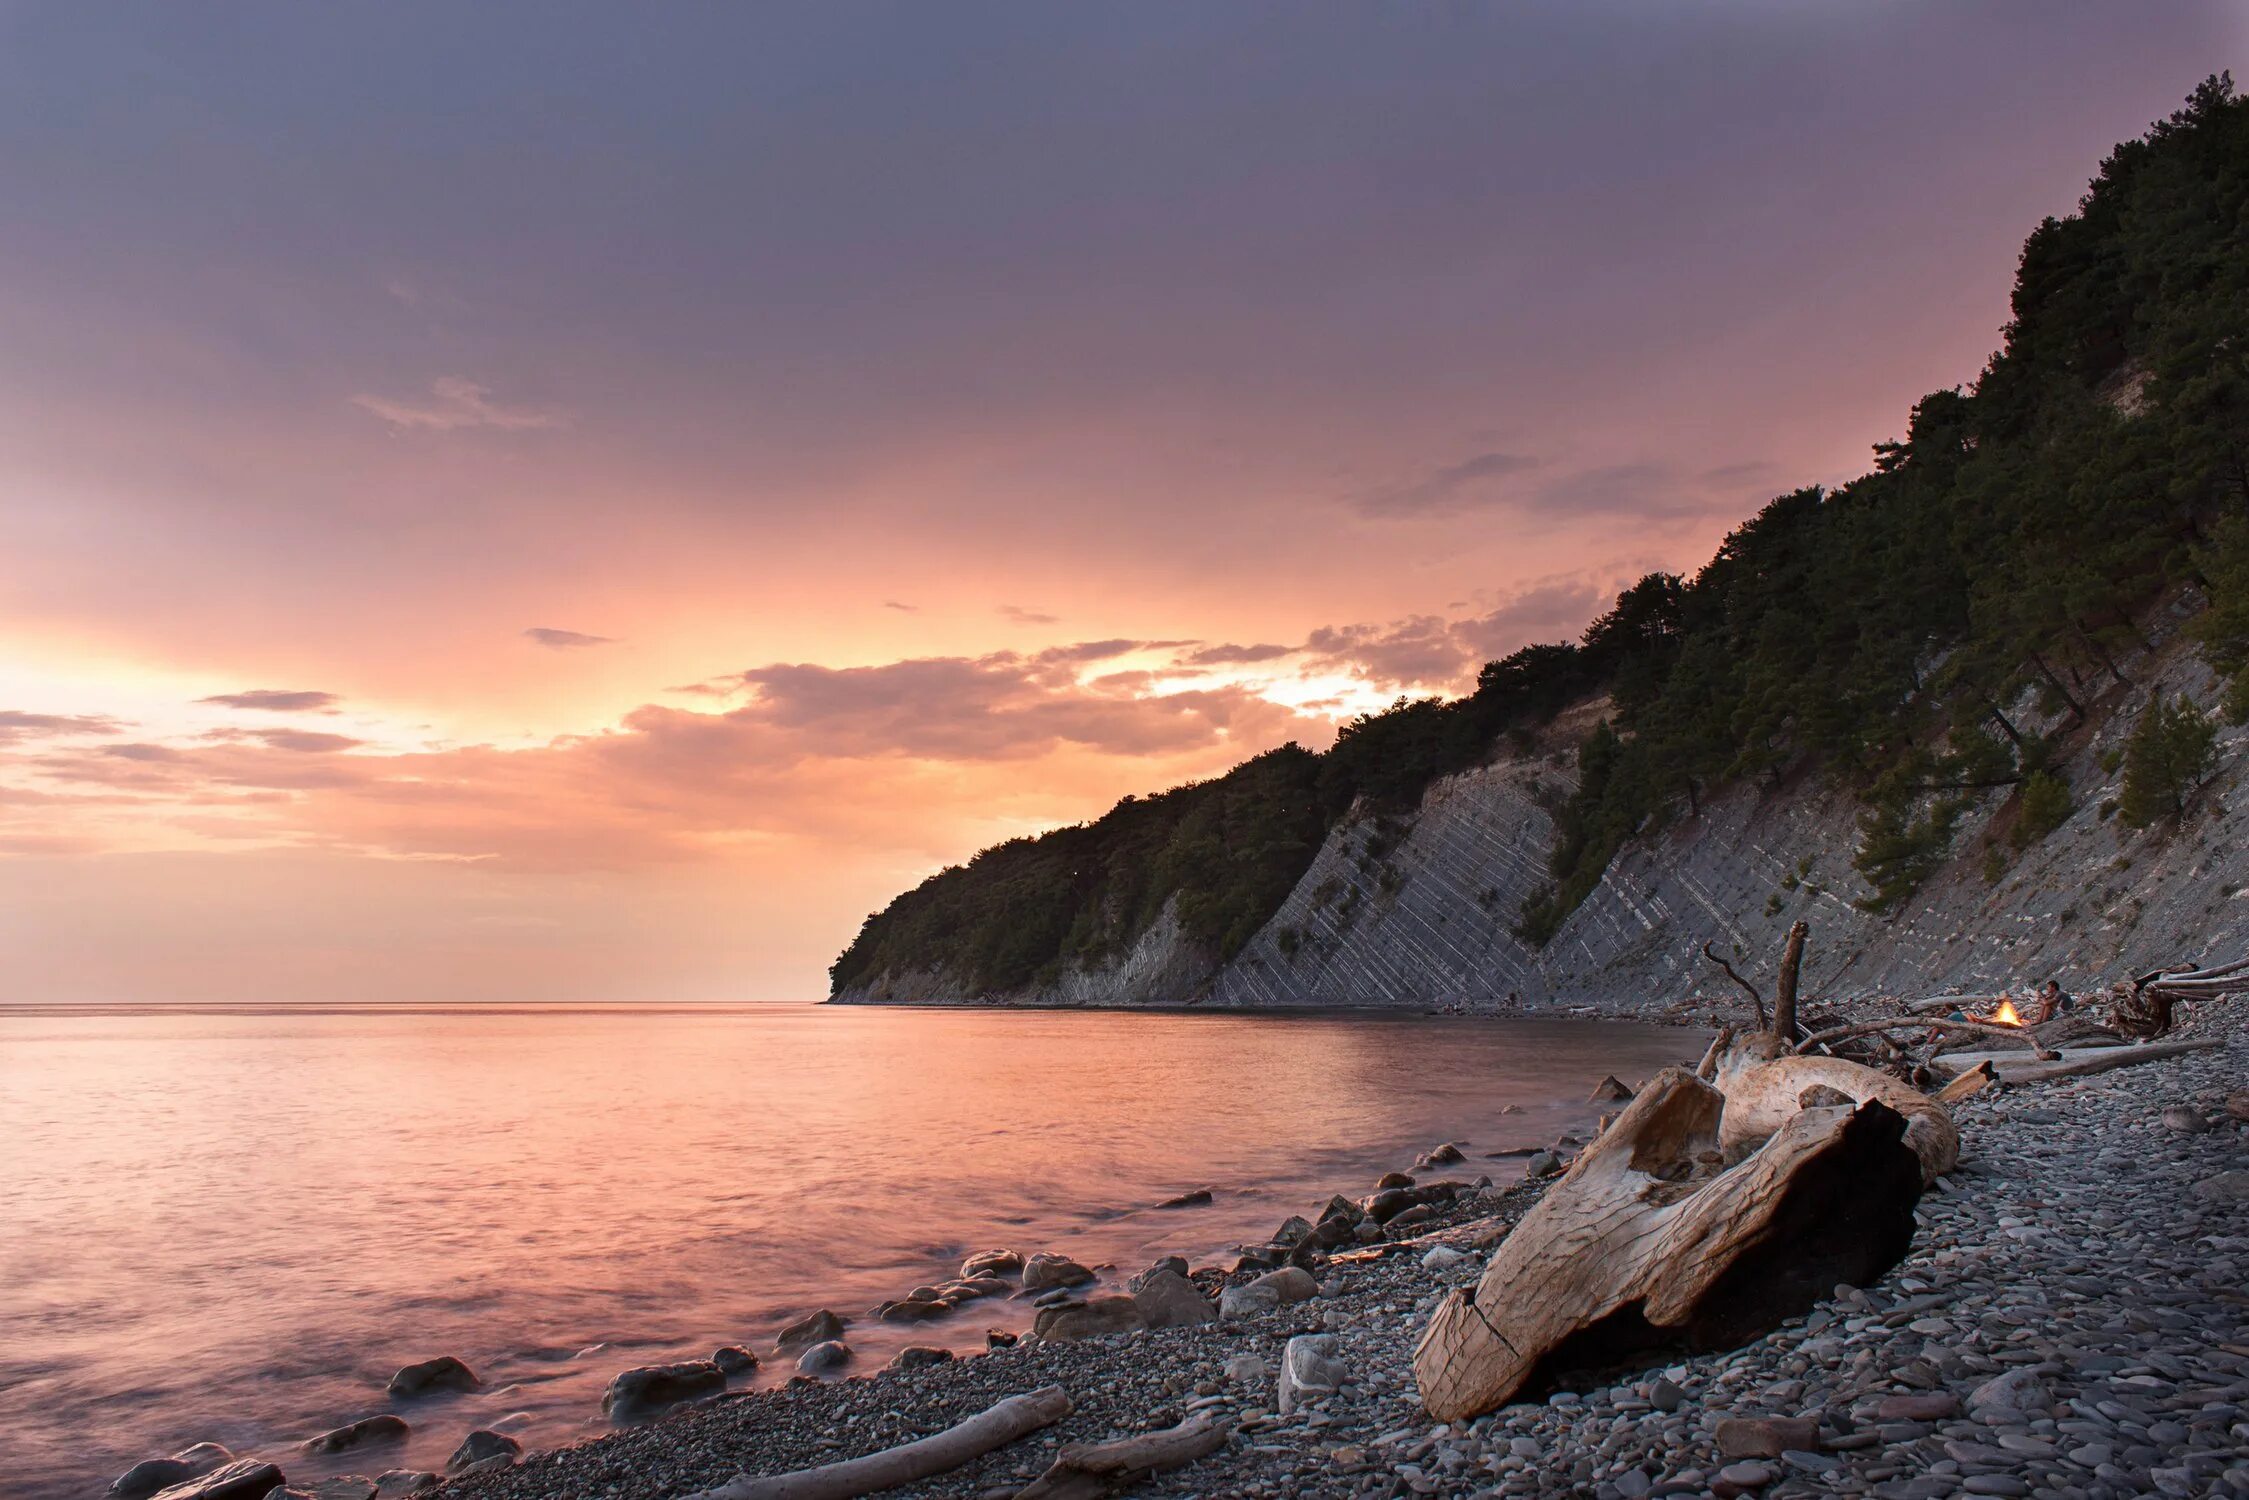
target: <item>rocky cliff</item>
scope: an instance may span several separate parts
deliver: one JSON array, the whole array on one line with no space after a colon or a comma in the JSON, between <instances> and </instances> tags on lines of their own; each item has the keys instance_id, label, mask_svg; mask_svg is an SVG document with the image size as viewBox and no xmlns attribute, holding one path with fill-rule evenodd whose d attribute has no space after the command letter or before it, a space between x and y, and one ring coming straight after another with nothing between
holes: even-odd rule
<instances>
[{"instance_id":1,"label":"rocky cliff","mask_svg":"<svg viewBox=\"0 0 2249 1500\"><path fill-rule=\"evenodd\" d=\"M1197 953L1166 914L1120 961L1014 994L980 995L940 974L900 975L837 997L842 1000L1205 1007L1358 1006L1474 1010L1588 1005L1651 1012L1729 989L1698 951L1704 942L1768 965L1792 921L1810 923L1809 995L1988 991L2056 978L2078 990L2160 963L2249 952L2249 819L2234 805L2248 729L2221 729L2218 771L2181 826L2128 830L2114 816L2119 774L2108 770L2151 690L2213 700L2218 687L2205 665L2176 639L2176 617L2164 622L2170 644L2121 666L2126 678L2073 734L2060 765L2076 807L2064 824L2017 854L2002 837L2010 794L1987 791L1961 820L1949 861L1898 911L1878 916L1859 905L1870 893L1852 869L1861 805L1848 793L1807 775L1772 786L1736 786L1688 817L1630 844L1550 943L1534 949L1513 935L1517 911L1544 880L1554 825L1548 813L1571 789L1570 757L1561 752L1605 706L1589 702L1557 722L1535 749L1435 783L1409 816L1349 818L1334 831L1280 910L1228 963Z\"/></svg>"}]
</instances>

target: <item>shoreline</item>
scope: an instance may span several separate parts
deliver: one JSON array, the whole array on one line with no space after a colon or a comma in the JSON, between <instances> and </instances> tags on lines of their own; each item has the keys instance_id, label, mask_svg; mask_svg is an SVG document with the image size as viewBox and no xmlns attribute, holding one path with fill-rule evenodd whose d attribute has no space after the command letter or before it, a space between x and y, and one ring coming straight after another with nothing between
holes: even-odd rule
<instances>
[{"instance_id":1,"label":"shoreline","mask_svg":"<svg viewBox=\"0 0 2249 1500\"><path fill-rule=\"evenodd\" d=\"M1715 1027L1722 1005L1717 1000L1693 1005L1674 1005L1652 1014L1620 1006L1606 1006L1593 1002L1543 1007L1498 1003L1488 1008L1375 1005L1206 1006L1190 1002L1148 1004L993 1000L882 1000L832 997L815 1003L822 1007L928 1012L1141 1014L1219 1018L1334 1019L1366 1020L1609 1021L1678 1028ZM1837 1003L1843 1006L1866 1003L1854 1000Z\"/></svg>"},{"instance_id":2,"label":"shoreline","mask_svg":"<svg viewBox=\"0 0 2249 1500\"><path fill-rule=\"evenodd\" d=\"M1987 1090L1955 1107L1965 1143L1961 1168L1924 1196L1908 1258L1871 1288L1841 1294L1738 1350L1672 1357L1462 1424L1431 1424L1412 1387L1409 1355L1428 1308L1450 1286L1474 1281L1486 1251L1546 1189L1535 1180L1462 1193L1409 1227L1321 1263L1316 1297L1216 1323L1017 1344L930 1366L728 1393L587 1441L446 1481L430 1493L486 1500L666 1500L749 1473L779 1473L883 1448L950 1424L1006 1396L1059 1382L1077 1407L1065 1422L949 1474L889 1493L952 1500L1013 1495L1061 1446L1168 1427L1198 1410L1229 1421L1233 1432L1219 1452L1135 1489L1143 1495L1385 1496L1580 1493L1607 1500L1694 1495L1860 1494L1915 1500L1954 1495L2249 1495L2249 1249L2241 1190L2249 1181L2249 1125L2228 1122L2218 1103L2249 1074L2244 1005L2208 1006L2191 1029L2225 1045L2108 1074ZM1349 1376L1335 1393L1277 1412L1272 1379L1289 1337L1329 1332ZM1765 1459L1720 1451L1719 1422L1810 1418L1817 1440ZM1979 1405L1975 1394L1998 1376L2026 1371L2038 1394L2022 1406ZM2164 1123L2164 1108L2182 1103L2222 1123L2190 1133ZM1239 1287L1261 1273L1242 1268L1222 1278Z\"/></svg>"}]
</instances>

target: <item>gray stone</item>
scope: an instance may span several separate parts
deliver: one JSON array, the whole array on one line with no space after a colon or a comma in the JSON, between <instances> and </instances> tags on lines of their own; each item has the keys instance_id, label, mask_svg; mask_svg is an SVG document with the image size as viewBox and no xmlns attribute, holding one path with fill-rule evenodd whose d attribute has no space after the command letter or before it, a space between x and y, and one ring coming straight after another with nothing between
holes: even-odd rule
<instances>
[{"instance_id":1,"label":"gray stone","mask_svg":"<svg viewBox=\"0 0 2249 1500\"><path fill-rule=\"evenodd\" d=\"M220 1444L206 1442L181 1450L167 1457L145 1460L134 1465L109 1486L107 1493L113 1500L144 1500L162 1490L206 1474L232 1460L233 1455Z\"/></svg>"},{"instance_id":2,"label":"gray stone","mask_svg":"<svg viewBox=\"0 0 2249 1500\"><path fill-rule=\"evenodd\" d=\"M362 1447L405 1441L411 1433L408 1424L397 1415L385 1413L366 1417L306 1440L299 1446L307 1454L334 1454Z\"/></svg>"},{"instance_id":3,"label":"gray stone","mask_svg":"<svg viewBox=\"0 0 2249 1500\"><path fill-rule=\"evenodd\" d=\"M887 1368L893 1371L910 1372L952 1362L955 1357L951 1350L939 1347L920 1345L911 1345L899 1351Z\"/></svg>"},{"instance_id":4,"label":"gray stone","mask_svg":"<svg viewBox=\"0 0 2249 1500\"><path fill-rule=\"evenodd\" d=\"M1203 1291L1182 1274L1167 1268L1149 1273L1131 1296L1146 1327L1161 1328L1198 1325L1217 1321L1218 1310Z\"/></svg>"},{"instance_id":5,"label":"gray stone","mask_svg":"<svg viewBox=\"0 0 2249 1500\"><path fill-rule=\"evenodd\" d=\"M843 1369L852 1360L853 1352L848 1344L840 1340L826 1340L804 1350L797 1360L797 1369L802 1374L818 1376L833 1374Z\"/></svg>"},{"instance_id":6,"label":"gray stone","mask_svg":"<svg viewBox=\"0 0 2249 1500\"><path fill-rule=\"evenodd\" d=\"M339 1475L321 1478L306 1485L290 1487L300 1489L313 1500L373 1500L377 1490L377 1480L365 1475Z\"/></svg>"},{"instance_id":7,"label":"gray stone","mask_svg":"<svg viewBox=\"0 0 2249 1500\"><path fill-rule=\"evenodd\" d=\"M1093 1272L1068 1257L1041 1253L1032 1255L1022 1268L1022 1284L1025 1290L1034 1291L1085 1284L1096 1279Z\"/></svg>"},{"instance_id":8,"label":"gray stone","mask_svg":"<svg viewBox=\"0 0 2249 1500\"><path fill-rule=\"evenodd\" d=\"M441 1392L468 1392L481 1388L482 1382L466 1364L454 1356L447 1355L403 1367L394 1374L387 1386L388 1395L396 1399L414 1399Z\"/></svg>"},{"instance_id":9,"label":"gray stone","mask_svg":"<svg viewBox=\"0 0 2249 1500\"><path fill-rule=\"evenodd\" d=\"M1275 1288L1252 1283L1225 1287L1221 1294L1219 1305L1219 1316L1222 1321L1235 1321L1263 1316L1277 1310L1281 1304L1279 1293Z\"/></svg>"},{"instance_id":10,"label":"gray stone","mask_svg":"<svg viewBox=\"0 0 2249 1500\"><path fill-rule=\"evenodd\" d=\"M522 1443L509 1435L488 1429L478 1429L470 1432L449 1459L446 1466L448 1473L459 1474L498 1458L505 1461L501 1466L511 1465L522 1453Z\"/></svg>"},{"instance_id":11,"label":"gray stone","mask_svg":"<svg viewBox=\"0 0 2249 1500\"><path fill-rule=\"evenodd\" d=\"M1147 1326L1135 1299L1130 1295L1111 1294L1089 1298L1083 1302L1047 1308L1035 1316L1033 1331L1039 1338L1060 1341L1074 1340L1142 1329Z\"/></svg>"},{"instance_id":12,"label":"gray stone","mask_svg":"<svg viewBox=\"0 0 2249 1500\"><path fill-rule=\"evenodd\" d=\"M1728 1464L1718 1471L1713 1488L1724 1494L1737 1494L1761 1489L1771 1483L1775 1472L1763 1462L1743 1461Z\"/></svg>"},{"instance_id":13,"label":"gray stone","mask_svg":"<svg viewBox=\"0 0 2249 1500\"><path fill-rule=\"evenodd\" d=\"M961 1265L959 1274L962 1280L973 1280L988 1277L1012 1278L1020 1274L1024 1265L1024 1258L1020 1253L1010 1250L996 1250L978 1253L967 1258Z\"/></svg>"},{"instance_id":14,"label":"gray stone","mask_svg":"<svg viewBox=\"0 0 2249 1500\"><path fill-rule=\"evenodd\" d=\"M1318 1282L1309 1272L1299 1267L1290 1266L1277 1269L1256 1278L1251 1284L1252 1288L1269 1288L1282 1305L1310 1300L1318 1295Z\"/></svg>"},{"instance_id":15,"label":"gray stone","mask_svg":"<svg viewBox=\"0 0 2249 1500\"><path fill-rule=\"evenodd\" d=\"M613 1378L602 1400L603 1413L616 1421L630 1421L653 1415L679 1403L721 1393L726 1387L726 1374L712 1361L696 1360L628 1369Z\"/></svg>"},{"instance_id":16,"label":"gray stone","mask_svg":"<svg viewBox=\"0 0 2249 1500\"><path fill-rule=\"evenodd\" d=\"M2223 1205L2249 1204L2249 1171L2229 1171L2197 1182L2190 1188L2194 1196L2206 1202Z\"/></svg>"},{"instance_id":17,"label":"gray stone","mask_svg":"<svg viewBox=\"0 0 2249 1500\"><path fill-rule=\"evenodd\" d=\"M719 1367L728 1377L752 1372L759 1368L760 1362L756 1355L743 1347L729 1345L717 1349L711 1357L711 1362Z\"/></svg>"},{"instance_id":18,"label":"gray stone","mask_svg":"<svg viewBox=\"0 0 2249 1500\"><path fill-rule=\"evenodd\" d=\"M387 1471L376 1478L376 1500L393 1500L397 1497L414 1494L435 1487L440 1481L440 1476L429 1471L401 1470Z\"/></svg>"},{"instance_id":19,"label":"gray stone","mask_svg":"<svg viewBox=\"0 0 2249 1500\"><path fill-rule=\"evenodd\" d=\"M1284 1415L1289 1414L1307 1398L1334 1394L1349 1376L1348 1369L1337 1356L1338 1340L1333 1334L1302 1334L1290 1338L1284 1349L1278 1381L1278 1409Z\"/></svg>"},{"instance_id":20,"label":"gray stone","mask_svg":"<svg viewBox=\"0 0 2249 1500\"><path fill-rule=\"evenodd\" d=\"M1718 1452L1729 1458L1778 1458L1787 1450L1811 1450L1817 1442L1817 1422L1805 1418L1758 1417L1728 1417L1717 1422L1714 1439Z\"/></svg>"},{"instance_id":21,"label":"gray stone","mask_svg":"<svg viewBox=\"0 0 2249 1500\"><path fill-rule=\"evenodd\" d=\"M245 1459L226 1463L203 1474L157 1492L156 1500L260 1500L285 1483L282 1469L269 1462Z\"/></svg>"},{"instance_id":22,"label":"gray stone","mask_svg":"<svg viewBox=\"0 0 2249 1500\"><path fill-rule=\"evenodd\" d=\"M1214 1200L1213 1191L1206 1187L1184 1192L1163 1201L1155 1206L1160 1209L1173 1210L1211 1205Z\"/></svg>"},{"instance_id":23,"label":"gray stone","mask_svg":"<svg viewBox=\"0 0 2249 1500\"><path fill-rule=\"evenodd\" d=\"M817 1344L841 1340L849 1321L831 1310L823 1309L785 1327L776 1338L776 1347L783 1352L791 1352Z\"/></svg>"},{"instance_id":24,"label":"gray stone","mask_svg":"<svg viewBox=\"0 0 2249 1500\"><path fill-rule=\"evenodd\" d=\"M1974 1389L1966 1403L1971 1411L1986 1408L2020 1410L2045 1407L2049 1402L2048 1394L2037 1373L2029 1368L2018 1368L1993 1377Z\"/></svg>"}]
</instances>

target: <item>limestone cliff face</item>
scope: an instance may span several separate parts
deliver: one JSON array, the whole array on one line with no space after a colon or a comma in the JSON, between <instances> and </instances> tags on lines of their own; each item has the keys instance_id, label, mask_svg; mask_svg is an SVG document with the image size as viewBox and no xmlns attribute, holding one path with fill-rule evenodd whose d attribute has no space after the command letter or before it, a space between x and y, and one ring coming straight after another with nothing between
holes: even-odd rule
<instances>
[{"instance_id":1,"label":"limestone cliff face","mask_svg":"<svg viewBox=\"0 0 2249 1500\"><path fill-rule=\"evenodd\" d=\"M1547 811L1571 790L1567 756L1510 757L1432 786L1411 816L1346 820L1332 834L1281 910L1225 965L1191 949L1167 915L1114 967L1075 972L1035 993L978 998L934 976L909 976L846 998L1242 1008L1331 1005L1482 1009L1516 999L1534 1008L1583 1004L1650 1011L1729 989L1698 953L1706 939L1768 968L1790 923L1805 919L1812 927L1807 995L1991 990L2057 978L2074 990L2165 962L2249 953L2249 809L2234 806L2249 729L2221 729L2218 773L2182 829L2128 830L2102 809L2118 795L2120 775L2102 770L2103 753L2120 750L2150 686L2214 703L2219 688L2196 658L2176 648L2127 667L2134 688L2118 691L2063 764L2076 807L2069 821L1986 880L1983 831L2007 798L1994 791L1962 818L1951 862L1896 913L1874 916L1856 904L1869 891L1852 869L1860 804L1814 778L1775 789L1736 787L1618 856L1600 885L1544 948L1529 948L1511 930L1524 900L1543 883L1554 826Z\"/></svg>"}]
</instances>

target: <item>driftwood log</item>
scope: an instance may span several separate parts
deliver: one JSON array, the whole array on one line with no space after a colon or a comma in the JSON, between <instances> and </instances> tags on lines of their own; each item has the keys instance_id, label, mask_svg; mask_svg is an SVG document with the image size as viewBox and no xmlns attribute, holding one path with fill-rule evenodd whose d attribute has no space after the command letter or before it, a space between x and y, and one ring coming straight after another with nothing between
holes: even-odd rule
<instances>
[{"instance_id":1,"label":"driftwood log","mask_svg":"<svg viewBox=\"0 0 2249 1500\"><path fill-rule=\"evenodd\" d=\"M849 1500L907 1484L959 1467L1064 1418L1072 1410L1071 1400L1061 1386L1049 1386L1009 1398L939 1433L857 1458L775 1476L742 1476L718 1488L689 1495L685 1500Z\"/></svg>"},{"instance_id":2,"label":"driftwood log","mask_svg":"<svg viewBox=\"0 0 2249 1500\"><path fill-rule=\"evenodd\" d=\"M1721 1149L1734 1156L1774 1136L1789 1119L1813 1104L1847 1101L1855 1107L1876 1101L1905 1119L1903 1141L1919 1161L1924 1184L1950 1172L1958 1161L1959 1134L1947 1108L1918 1089L1881 1071L1839 1058L1793 1054L1778 1035L1759 1032L1739 1041L1718 1058L1714 1077L1726 1101L1719 1134Z\"/></svg>"},{"instance_id":3,"label":"driftwood log","mask_svg":"<svg viewBox=\"0 0 2249 1500\"><path fill-rule=\"evenodd\" d=\"M1205 1457L1225 1444L1229 1428L1198 1415L1172 1428L1102 1443L1063 1447L1052 1466L1030 1485L1016 1493L1015 1500L1100 1500L1156 1474Z\"/></svg>"},{"instance_id":4,"label":"driftwood log","mask_svg":"<svg viewBox=\"0 0 2249 1500\"><path fill-rule=\"evenodd\" d=\"M1732 1348L1811 1306L1840 1282L1865 1284L1903 1258L1925 1177L1950 1167L1958 1138L1945 1111L1885 1074L1836 1059L1791 1057L1779 1034L1760 1031L1714 1059L1715 1086L1678 1067L1660 1073L1503 1241L1474 1289L1457 1289L1440 1303L1415 1352L1415 1370L1425 1405L1441 1421L1474 1417L1571 1371L1604 1366L1660 1348ZM1746 1120L1768 1133L1752 1150ZM1727 1167L1727 1142L1744 1155Z\"/></svg>"}]
</instances>

